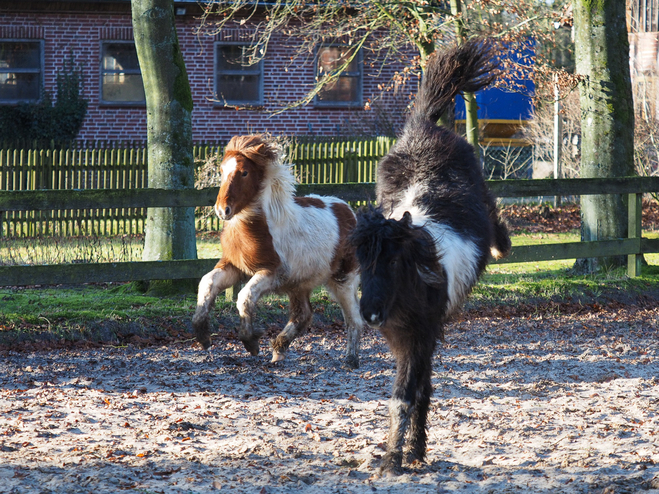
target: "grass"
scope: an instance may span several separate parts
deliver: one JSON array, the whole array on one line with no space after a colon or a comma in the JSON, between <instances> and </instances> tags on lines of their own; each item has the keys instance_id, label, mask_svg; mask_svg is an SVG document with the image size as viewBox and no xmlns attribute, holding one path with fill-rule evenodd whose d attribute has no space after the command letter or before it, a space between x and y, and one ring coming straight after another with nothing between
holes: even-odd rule
<instances>
[{"instance_id":1,"label":"grass","mask_svg":"<svg viewBox=\"0 0 659 494\"><path fill-rule=\"evenodd\" d=\"M0 243L0 265L51 264L83 263L126 262L141 261L143 249L143 235L124 235L122 236L107 237L91 236L21 238L11 239ZM219 258L221 254L219 235L215 233L198 234L197 241L198 257L202 259L209 258Z\"/></svg>"},{"instance_id":2,"label":"grass","mask_svg":"<svg viewBox=\"0 0 659 494\"><path fill-rule=\"evenodd\" d=\"M19 344L37 341L77 341L130 342L132 338L174 337L191 339L190 322L196 303L196 294L157 298L143 294L132 284L91 284L76 286L36 288L14 288L0 289L0 346L12 348ZM623 269L589 276L577 276L569 273L573 260L490 265L468 301L467 309L475 309L500 305L534 305L558 302L579 303L605 303L611 299L632 304L638 297L659 294L659 253L645 256L650 265L644 268L640 277L630 280ZM104 262L141 259L141 237L104 238L79 237L75 239L14 240L0 244L0 264L14 264L66 262ZM259 320L266 325L280 325L286 320L288 303L285 297L272 295L264 298L260 305ZM328 324L341 319L340 310L323 288L313 292L312 306L322 322ZM524 234L513 237L513 245L578 241L578 235L574 232L566 234ZM235 305L219 296L216 307L214 327L225 324L229 330L238 322ZM219 235L203 234L198 237L198 254L200 258L216 258L220 256Z\"/></svg>"}]
</instances>

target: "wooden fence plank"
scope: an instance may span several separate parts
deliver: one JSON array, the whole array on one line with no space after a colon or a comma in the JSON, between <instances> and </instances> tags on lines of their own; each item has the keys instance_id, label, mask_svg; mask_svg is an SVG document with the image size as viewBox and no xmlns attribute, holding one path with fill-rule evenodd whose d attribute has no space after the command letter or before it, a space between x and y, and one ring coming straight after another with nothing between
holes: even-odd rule
<instances>
[{"instance_id":1,"label":"wooden fence plank","mask_svg":"<svg viewBox=\"0 0 659 494\"><path fill-rule=\"evenodd\" d=\"M496 261L492 261L493 264L506 264L510 263L543 261L584 258L603 257L617 255L628 255L635 254L641 251L641 239L618 239L614 240L585 242L576 242L520 246L514 247L506 258L500 259Z\"/></svg>"},{"instance_id":2,"label":"wooden fence plank","mask_svg":"<svg viewBox=\"0 0 659 494\"><path fill-rule=\"evenodd\" d=\"M125 188L146 188L147 149L144 143L113 143L88 141L72 148L22 148L1 150L0 190ZM343 139L297 140L290 142L289 159L295 166L302 183L335 183L339 181L351 181L370 180L373 175L364 168L378 161L394 140L389 138L348 140ZM100 208L95 205L84 209L51 210L42 212L23 210L2 211L3 227L7 234L19 236L31 233L45 233L59 235L133 233L143 233L146 212L143 207L127 209L113 207L109 209ZM222 153L222 145L195 145L194 154L202 160L210 155ZM219 220L213 219L207 226L212 229L219 229ZM16 184L7 183L12 176Z\"/></svg>"},{"instance_id":3,"label":"wooden fence plank","mask_svg":"<svg viewBox=\"0 0 659 494\"><path fill-rule=\"evenodd\" d=\"M659 191L659 177L622 177L620 178L598 178L522 180L493 180L487 181L488 186L494 195L498 197L519 197L581 195L606 194L622 194L655 192Z\"/></svg>"},{"instance_id":4,"label":"wooden fence plank","mask_svg":"<svg viewBox=\"0 0 659 494\"><path fill-rule=\"evenodd\" d=\"M94 282L122 282L155 279L171 279L200 278L215 267L217 259L201 259L196 260L126 262L86 264L46 265L24 266L0 266L0 286L40 285L53 284L74 284ZM617 240L590 242L579 242L522 246L514 247L508 257L492 263L496 264L544 261L634 254L638 252L659 252L659 240L637 239L622 239Z\"/></svg>"},{"instance_id":5,"label":"wooden fence plank","mask_svg":"<svg viewBox=\"0 0 659 494\"><path fill-rule=\"evenodd\" d=\"M85 209L89 208L102 209L118 208L181 207L213 206L220 188L188 189L174 191L162 189L128 189L122 190L110 189L60 190L18 191L14 192L0 191L0 210L9 211L56 209ZM297 187L298 194L305 195L313 193L321 195L333 195L348 201L361 201L374 198L374 184L356 184L302 184Z\"/></svg>"},{"instance_id":6,"label":"wooden fence plank","mask_svg":"<svg viewBox=\"0 0 659 494\"><path fill-rule=\"evenodd\" d=\"M630 193L628 196L628 237L630 238L637 239L639 243L639 249L628 255L628 260L627 272L629 277L635 277L639 275L641 270L642 256L640 253L640 241L642 234L642 194Z\"/></svg>"},{"instance_id":7,"label":"wooden fence plank","mask_svg":"<svg viewBox=\"0 0 659 494\"><path fill-rule=\"evenodd\" d=\"M131 189L123 190L101 189L79 190L0 191L0 210L10 211L54 209L114 208L137 207L189 207L213 205L219 188L198 189L188 189L176 191L156 189ZM494 194L499 197L519 197L533 195L540 190L542 195L561 195L549 187L556 182L558 192L568 190L570 195L578 192L579 195L642 192L659 192L659 177L631 177L620 179L572 179L550 180L513 180L500 187L500 181L494 181ZM351 183L353 184L300 184L296 190L299 195L314 193L324 195L334 195L348 201L357 201L372 200L374 193L374 184Z\"/></svg>"}]
</instances>

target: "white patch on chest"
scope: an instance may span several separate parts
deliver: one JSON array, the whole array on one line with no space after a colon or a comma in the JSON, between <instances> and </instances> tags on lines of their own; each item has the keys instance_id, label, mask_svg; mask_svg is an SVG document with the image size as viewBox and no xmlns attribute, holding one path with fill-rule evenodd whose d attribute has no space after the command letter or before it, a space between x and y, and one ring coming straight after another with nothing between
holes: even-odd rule
<instances>
[{"instance_id":1,"label":"white patch on chest","mask_svg":"<svg viewBox=\"0 0 659 494\"><path fill-rule=\"evenodd\" d=\"M430 233L434 240L438 258L446 273L448 285L448 314L459 308L478 278L477 270L478 252L476 245L471 239L463 237L448 225L436 222L429 218L427 211L413 204L415 199L424 188L422 185L414 184L406 190L403 199L391 213L388 217L399 221L407 210L410 214L414 225L423 227Z\"/></svg>"},{"instance_id":2,"label":"white patch on chest","mask_svg":"<svg viewBox=\"0 0 659 494\"><path fill-rule=\"evenodd\" d=\"M286 203L284 215L277 215L278 222L266 212L266 219L273 241L273 245L282 261L282 267L285 271L284 275L291 280L304 281L311 281L314 285L325 283L331 274L331 265L339 240L339 230L337 220L331 209L331 205L335 198L319 197L325 204L325 208L309 207L303 207L292 201Z\"/></svg>"}]
</instances>

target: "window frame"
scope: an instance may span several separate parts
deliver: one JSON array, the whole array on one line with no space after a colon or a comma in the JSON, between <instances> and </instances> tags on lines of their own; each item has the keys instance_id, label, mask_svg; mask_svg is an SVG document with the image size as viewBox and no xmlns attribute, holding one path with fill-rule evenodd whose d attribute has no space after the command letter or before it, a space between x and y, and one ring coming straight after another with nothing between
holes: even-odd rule
<instances>
[{"instance_id":1,"label":"window frame","mask_svg":"<svg viewBox=\"0 0 659 494\"><path fill-rule=\"evenodd\" d=\"M314 97L314 106L320 108L338 108L343 109L350 108L361 109L363 106L363 52L360 48L355 58L357 63L358 71L354 72L345 71L340 73L339 78L344 77L352 77L357 79L357 99L350 101L324 101L320 99L320 94L322 90ZM345 43L337 43L324 44L317 46L314 64L316 78L320 77L320 52L322 48L343 47L348 47L349 45Z\"/></svg>"},{"instance_id":2,"label":"window frame","mask_svg":"<svg viewBox=\"0 0 659 494\"><path fill-rule=\"evenodd\" d=\"M36 99L0 99L0 105L12 105L24 103L39 103L42 99L44 91L44 85L45 81L44 76L44 65L45 61L44 50L44 39L14 38L1 38L0 43L37 43L39 47L39 59L40 67L37 69L15 69L9 68L5 69L0 67L0 73L34 73L39 74L38 79L39 90Z\"/></svg>"},{"instance_id":3,"label":"window frame","mask_svg":"<svg viewBox=\"0 0 659 494\"><path fill-rule=\"evenodd\" d=\"M219 51L222 46L249 46L250 43L239 41L216 41L214 44L213 64L214 82L213 88L217 106L262 106L264 103L264 59L262 58L255 64L245 67L253 70L226 70L220 71L218 64ZM220 75L258 75L258 100L233 100L223 99L219 90Z\"/></svg>"},{"instance_id":4,"label":"window frame","mask_svg":"<svg viewBox=\"0 0 659 494\"><path fill-rule=\"evenodd\" d=\"M103 99L104 85L104 75L116 73L122 73L130 75L139 74L142 78L141 68L118 71L107 70L103 68L104 54L104 49L106 45L117 44L132 44L136 49L134 41L126 40L117 40L108 39L100 41L99 56L99 104L103 106L133 106L142 107L146 106L146 93L143 100L139 101L115 101ZM144 87L143 78L142 80L143 89Z\"/></svg>"}]
</instances>

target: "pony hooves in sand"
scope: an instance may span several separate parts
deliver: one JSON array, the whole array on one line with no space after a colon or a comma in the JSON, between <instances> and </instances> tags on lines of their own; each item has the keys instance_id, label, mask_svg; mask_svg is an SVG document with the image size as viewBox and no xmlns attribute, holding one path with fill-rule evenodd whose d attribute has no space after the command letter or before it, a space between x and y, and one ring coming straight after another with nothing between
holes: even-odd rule
<instances>
[{"instance_id":1,"label":"pony hooves in sand","mask_svg":"<svg viewBox=\"0 0 659 494\"><path fill-rule=\"evenodd\" d=\"M392 455L387 454L382 458L378 472L379 476L385 478L389 478L398 476L403 473L402 465L402 459L400 454Z\"/></svg>"},{"instance_id":2,"label":"pony hooves in sand","mask_svg":"<svg viewBox=\"0 0 659 494\"><path fill-rule=\"evenodd\" d=\"M346 367L347 367L351 369L356 369L360 367L359 358L356 356L351 355L346 357L345 362Z\"/></svg>"},{"instance_id":3,"label":"pony hooves in sand","mask_svg":"<svg viewBox=\"0 0 659 494\"><path fill-rule=\"evenodd\" d=\"M257 338L250 338L248 339L241 339L242 342L246 350L253 356L257 356L259 353L259 339Z\"/></svg>"}]
</instances>

